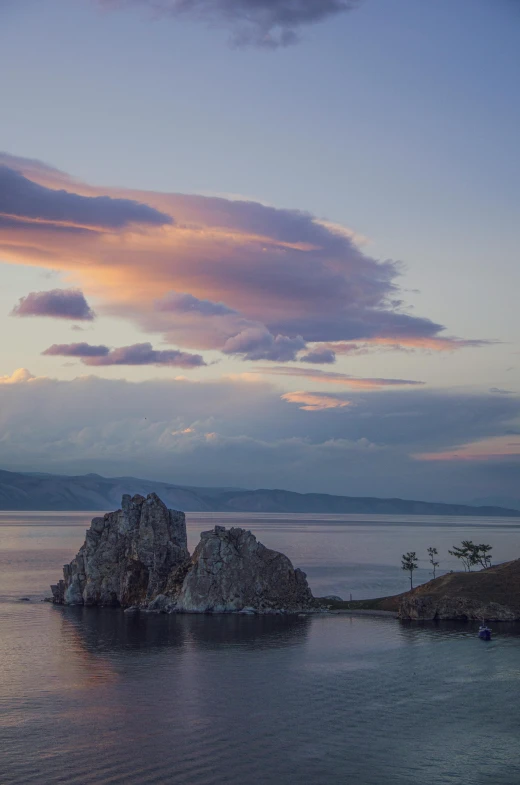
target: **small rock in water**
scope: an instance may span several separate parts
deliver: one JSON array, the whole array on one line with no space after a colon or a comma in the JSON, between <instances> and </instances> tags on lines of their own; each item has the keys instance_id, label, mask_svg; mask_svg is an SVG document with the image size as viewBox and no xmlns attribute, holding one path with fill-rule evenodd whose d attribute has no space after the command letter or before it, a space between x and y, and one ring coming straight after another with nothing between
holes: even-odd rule
<instances>
[{"instance_id":1,"label":"small rock in water","mask_svg":"<svg viewBox=\"0 0 520 785\"><path fill-rule=\"evenodd\" d=\"M23 597L18 601L25 602L31 602L31 599L27 597Z\"/></svg>"}]
</instances>

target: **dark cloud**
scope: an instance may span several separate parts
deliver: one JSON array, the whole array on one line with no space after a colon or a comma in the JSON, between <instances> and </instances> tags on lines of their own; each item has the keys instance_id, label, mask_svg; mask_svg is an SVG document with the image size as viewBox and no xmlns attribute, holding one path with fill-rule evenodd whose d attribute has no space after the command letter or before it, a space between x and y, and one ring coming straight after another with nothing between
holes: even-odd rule
<instances>
[{"instance_id":1,"label":"dark cloud","mask_svg":"<svg viewBox=\"0 0 520 785\"><path fill-rule=\"evenodd\" d=\"M243 360L257 361L262 360L269 360L283 362L294 360L298 352L305 348L305 342L300 335L293 338L283 335L273 336L269 331L262 327L249 327L226 341L222 350L224 354L241 356Z\"/></svg>"},{"instance_id":2,"label":"dark cloud","mask_svg":"<svg viewBox=\"0 0 520 785\"><path fill-rule=\"evenodd\" d=\"M333 336L344 335L342 340L351 341L369 340L376 337L394 338L397 345L400 338L411 336L418 338L427 338L435 336L443 329L442 325L435 323L428 319L388 310L375 310L372 305L360 308L360 304L353 302L349 304L346 298L344 309L335 306L328 314L325 310L320 313L312 312L306 315L285 315L266 322L270 331L299 332L310 342L330 342L336 340ZM348 285L346 281L337 282L341 290L352 299L353 292L344 292ZM336 300L336 295L331 294L330 301ZM383 286L381 286L381 300L383 293Z\"/></svg>"},{"instance_id":3,"label":"dark cloud","mask_svg":"<svg viewBox=\"0 0 520 785\"><path fill-rule=\"evenodd\" d=\"M83 358L94 357L104 357L108 355L110 351L109 347L102 345L91 345L85 342L66 344L54 344L41 354L48 356L58 356Z\"/></svg>"},{"instance_id":4,"label":"dark cloud","mask_svg":"<svg viewBox=\"0 0 520 785\"><path fill-rule=\"evenodd\" d=\"M18 305L13 308L11 315L22 316L42 316L80 321L91 321L95 318L95 314L88 304L81 290L75 289L62 290L56 289L50 291L32 292L20 299Z\"/></svg>"},{"instance_id":5,"label":"dark cloud","mask_svg":"<svg viewBox=\"0 0 520 785\"><path fill-rule=\"evenodd\" d=\"M149 365L191 368L207 365L201 355L193 354L175 350L154 350L150 343L143 343L112 349L105 346L92 346L86 343L77 343L73 344L53 345L42 353L48 356L68 356L80 357L85 365L94 366L108 366L117 365L140 366Z\"/></svg>"},{"instance_id":6,"label":"dark cloud","mask_svg":"<svg viewBox=\"0 0 520 785\"><path fill-rule=\"evenodd\" d=\"M316 349L300 357L300 361L302 362L318 364L333 364L336 360L336 356L335 352L329 349Z\"/></svg>"},{"instance_id":7,"label":"dark cloud","mask_svg":"<svg viewBox=\"0 0 520 785\"><path fill-rule=\"evenodd\" d=\"M155 307L158 312L189 314L195 314L203 316L220 316L235 315L238 313L234 309L230 308L223 303L216 303L209 300L202 300L188 293L170 292L161 299L156 301Z\"/></svg>"},{"instance_id":8,"label":"dark cloud","mask_svg":"<svg viewBox=\"0 0 520 785\"><path fill-rule=\"evenodd\" d=\"M178 17L186 16L212 24L217 24L231 29L234 43L238 45L257 45L272 48L294 44L298 39L297 32L300 27L314 24L352 9L358 5L361 0L99 0L102 5L115 8L137 3L163 14Z\"/></svg>"},{"instance_id":9,"label":"dark cloud","mask_svg":"<svg viewBox=\"0 0 520 785\"><path fill-rule=\"evenodd\" d=\"M84 196L64 190L53 190L30 180L16 170L0 163L0 218L12 224L18 219L31 219L38 222L67 223L107 229L120 229L134 223L158 226L172 223L172 218L147 205L128 199L114 198L107 196Z\"/></svg>"}]
</instances>

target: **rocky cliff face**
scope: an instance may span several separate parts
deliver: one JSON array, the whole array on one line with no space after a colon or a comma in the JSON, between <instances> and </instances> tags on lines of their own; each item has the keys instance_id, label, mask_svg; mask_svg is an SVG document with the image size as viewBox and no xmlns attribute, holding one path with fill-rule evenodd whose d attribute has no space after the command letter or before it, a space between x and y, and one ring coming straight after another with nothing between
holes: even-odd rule
<instances>
[{"instance_id":1,"label":"rocky cliff face","mask_svg":"<svg viewBox=\"0 0 520 785\"><path fill-rule=\"evenodd\" d=\"M169 510L154 493L145 498L141 496L124 496L121 510L93 519L84 544L73 561L64 567L64 578L52 588L54 603L69 604L131 606L173 612L227 612L246 611L264 613L280 611L289 612L310 609L313 605L313 598L303 572L294 568L286 556L266 548L249 532L239 528L226 529L217 525L214 530L203 533L191 560L187 548L185 518L183 513Z\"/></svg>"},{"instance_id":2,"label":"rocky cliff face","mask_svg":"<svg viewBox=\"0 0 520 785\"><path fill-rule=\"evenodd\" d=\"M185 518L184 513L169 510L155 494L150 494L147 498L137 495L132 498L128 495L123 496L122 509L93 519L84 544L73 561L63 568L64 579L52 588L54 602L60 604L110 605L127 606L149 602L170 587L170 593L174 593L174 582L172 578L190 560L187 544Z\"/></svg>"},{"instance_id":3,"label":"rocky cliff face","mask_svg":"<svg viewBox=\"0 0 520 785\"><path fill-rule=\"evenodd\" d=\"M399 615L400 619L419 620L470 620L507 621L520 620L520 559L476 572L466 573L449 573L400 596Z\"/></svg>"},{"instance_id":4,"label":"rocky cliff face","mask_svg":"<svg viewBox=\"0 0 520 785\"><path fill-rule=\"evenodd\" d=\"M236 527L229 530L217 525L214 530L202 533L200 542L192 557L193 566L186 576L178 597L178 608L186 612L228 612L249 609L261 612L267 612L279 609L294 611L311 608L313 600L305 575L300 569L294 569L290 561L285 555L267 548L257 541L252 533Z\"/></svg>"}]
</instances>

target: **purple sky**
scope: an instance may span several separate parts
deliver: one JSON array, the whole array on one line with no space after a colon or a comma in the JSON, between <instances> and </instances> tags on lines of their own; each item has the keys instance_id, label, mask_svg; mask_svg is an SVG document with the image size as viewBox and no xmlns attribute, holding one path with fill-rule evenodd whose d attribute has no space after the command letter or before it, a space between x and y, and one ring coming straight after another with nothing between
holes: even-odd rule
<instances>
[{"instance_id":1,"label":"purple sky","mask_svg":"<svg viewBox=\"0 0 520 785\"><path fill-rule=\"evenodd\" d=\"M267 486L350 494L392 495L463 501L478 497L516 498L520 466L520 323L517 304L520 270L515 226L520 200L516 129L520 121L520 5L512 0L364 0L190 0L183 0L0 2L0 67L13 76L0 85L4 120L0 132L0 315L5 340L0 357L0 465L7 469L126 473L190 484ZM32 424L30 411L46 414Z\"/></svg>"}]
</instances>

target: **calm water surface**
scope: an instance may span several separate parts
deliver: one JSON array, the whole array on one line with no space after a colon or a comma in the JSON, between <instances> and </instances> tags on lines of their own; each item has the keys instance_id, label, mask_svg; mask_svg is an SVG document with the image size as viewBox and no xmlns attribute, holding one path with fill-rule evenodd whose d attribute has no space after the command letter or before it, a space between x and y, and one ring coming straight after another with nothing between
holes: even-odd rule
<instances>
[{"instance_id":1,"label":"calm water surface","mask_svg":"<svg viewBox=\"0 0 520 785\"><path fill-rule=\"evenodd\" d=\"M114 609L57 608L39 601L81 544L90 514L0 513L0 784L5 785L76 783L147 785L162 783L205 785L221 783L397 785L456 783L512 785L520 784L520 627L496 624L498 635L489 645L476 638L473 624L406 625L389 618L330 616L280 618L130 615ZM197 542L199 532L216 524L247 526L267 545L282 550L307 571L313 592L373 597L406 589L406 578L398 568L401 553L411 549L424 556L427 545L437 545L444 569L451 569L446 548L465 538L492 543L497 561L519 556L520 519L401 518L377 516L201 515L188 516L190 548ZM429 578L425 562L421 578Z\"/></svg>"}]
</instances>

